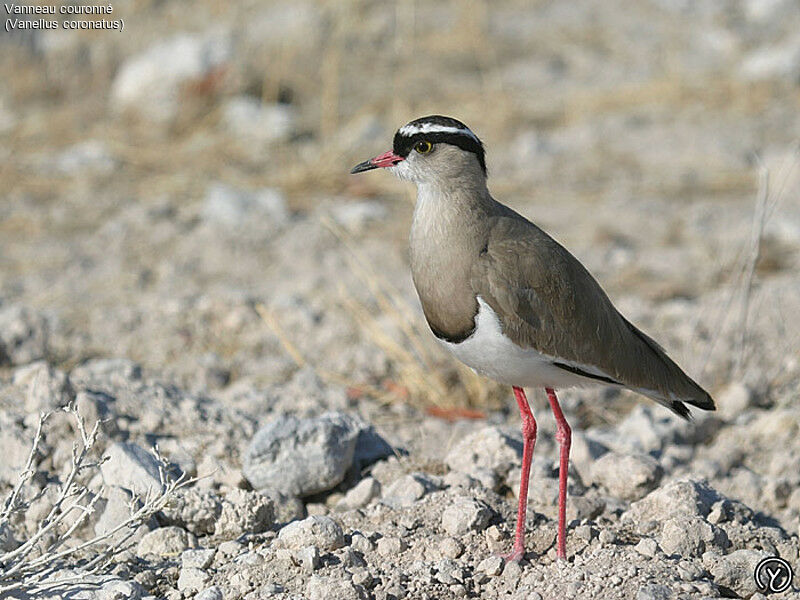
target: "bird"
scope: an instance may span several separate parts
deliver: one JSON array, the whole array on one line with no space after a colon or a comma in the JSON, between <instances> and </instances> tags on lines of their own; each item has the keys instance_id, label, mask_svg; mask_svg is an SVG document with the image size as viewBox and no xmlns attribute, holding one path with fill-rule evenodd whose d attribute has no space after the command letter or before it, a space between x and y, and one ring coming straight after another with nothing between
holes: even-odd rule
<instances>
[{"instance_id":1,"label":"bird","mask_svg":"<svg viewBox=\"0 0 800 600\"><path fill-rule=\"evenodd\" d=\"M632 390L662 405L686 420L691 416L686 404L705 410L716 410L713 398L669 357L663 348L624 317L588 270L563 246L527 218L493 198L487 186L486 154L482 141L464 123L452 117L433 115L415 119L396 130L391 150L352 167L352 175L380 168L416 185L417 193L409 239L410 273L431 333L458 359L479 374L512 387L522 420L523 454L514 545L504 559L519 562L525 555L525 525L531 464L538 428L523 388L543 387L556 422L555 438L559 446L559 473L557 559L566 559L566 500L571 432L555 390L595 384Z\"/></svg>"}]
</instances>

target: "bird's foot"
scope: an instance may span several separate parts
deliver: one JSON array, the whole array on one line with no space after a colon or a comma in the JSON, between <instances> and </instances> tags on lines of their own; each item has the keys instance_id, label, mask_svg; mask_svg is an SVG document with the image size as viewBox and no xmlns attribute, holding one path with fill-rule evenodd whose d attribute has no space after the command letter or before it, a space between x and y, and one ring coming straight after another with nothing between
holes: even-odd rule
<instances>
[{"instance_id":1,"label":"bird's foot","mask_svg":"<svg viewBox=\"0 0 800 600\"><path fill-rule=\"evenodd\" d=\"M506 562L514 562L519 563L523 559L525 555L525 551L523 547L519 547L515 545L511 552L506 554L500 554L499 556Z\"/></svg>"}]
</instances>

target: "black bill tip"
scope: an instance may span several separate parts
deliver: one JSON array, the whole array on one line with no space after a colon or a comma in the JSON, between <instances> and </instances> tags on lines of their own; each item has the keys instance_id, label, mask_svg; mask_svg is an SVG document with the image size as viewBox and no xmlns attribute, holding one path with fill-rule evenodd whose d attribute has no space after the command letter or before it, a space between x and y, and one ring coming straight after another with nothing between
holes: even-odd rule
<instances>
[{"instance_id":1,"label":"black bill tip","mask_svg":"<svg viewBox=\"0 0 800 600\"><path fill-rule=\"evenodd\" d=\"M377 166L370 161L372 160L368 160L358 164L351 169L350 174L356 174L377 168Z\"/></svg>"}]
</instances>

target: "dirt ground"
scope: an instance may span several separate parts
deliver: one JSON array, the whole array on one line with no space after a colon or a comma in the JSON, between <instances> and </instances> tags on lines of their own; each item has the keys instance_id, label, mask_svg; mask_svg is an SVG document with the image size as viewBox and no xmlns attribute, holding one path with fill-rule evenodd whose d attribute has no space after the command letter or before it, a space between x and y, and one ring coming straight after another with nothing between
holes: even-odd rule
<instances>
[{"instance_id":1,"label":"dirt ground","mask_svg":"<svg viewBox=\"0 0 800 600\"><path fill-rule=\"evenodd\" d=\"M13 553L38 530L69 467L76 427L61 413L51 418L33 462L25 509L0 522L0 597L223 599L439 598L762 598L752 574L759 559L778 555L800 572L800 132L800 13L794 0L498 2L169 2L119 0L110 14L69 16L72 21L124 20L123 29L0 30L0 376L0 496L7 499L26 464L39 413L73 401L87 420L104 419L93 452L112 458L78 478L99 501L65 547L73 547L127 518L132 473L153 473L139 451L157 446L176 471L200 478L145 521L107 567L86 575L90 560L109 539L70 555L42 580L13 578ZM520 471L519 419L510 390L481 379L446 356L427 329L411 282L406 246L415 192L383 172L350 177L351 166L388 149L395 128L425 114L447 114L466 122L486 143L491 191L569 248L598 279L622 313L654 338L716 398L719 410L684 424L643 397L594 387L560 393L575 438L571 463L568 561L554 559L558 459L553 422L542 390L528 391L539 425L528 514L529 552L519 565L493 560L511 544ZM36 18L2 6L3 21ZM799 579L773 598L799 597Z\"/></svg>"}]
</instances>

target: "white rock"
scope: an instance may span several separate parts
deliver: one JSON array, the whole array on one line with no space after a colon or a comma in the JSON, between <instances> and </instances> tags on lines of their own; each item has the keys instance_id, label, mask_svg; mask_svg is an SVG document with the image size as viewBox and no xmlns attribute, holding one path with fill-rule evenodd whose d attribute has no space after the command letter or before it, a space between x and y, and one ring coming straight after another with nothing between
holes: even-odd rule
<instances>
[{"instance_id":1,"label":"white rock","mask_svg":"<svg viewBox=\"0 0 800 600\"><path fill-rule=\"evenodd\" d=\"M347 492L340 503L343 508L354 509L363 507L367 505L375 498L379 497L381 493L381 486L379 482L372 477L366 477L355 486Z\"/></svg>"},{"instance_id":2,"label":"white rock","mask_svg":"<svg viewBox=\"0 0 800 600\"><path fill-rule=\"evenodd\" d=\"M800 35L796 35L780 42L755 50L744 57L740 70L741 75L748 80L760 80L775 79L795 81L800 73Z\"/></svg>"},{"instance_id":3,"label":"white rock","mask_svg":"<svg viewBox=\"0 0 800 600\"><path fill-rule=\"evenodd\" d=\"M720 500L719 494L704 482L689 480L679 480L670 482L664 486L655 490L640 500L633 503L628 511L622 516L625 521L643 522L650 521L663 522L672 517L699 516L704 517L708 515L714 503Z\"/></svg>"},{"instance_id":4,"label":"white rock","mask_svg":"<svg viewBox=\"0 0 800 600\"><path fill-rule=\"evenodd\" d=\"M211 565L216 551L212 548L205 548L203 549L192 549L184 551L181 556L181 563L184 568L189 568L206 569Z\"/></svg>"},{"instance_id":5,"label":"white rock","mask_svg":"<svg viewBox=\"0 0 800 600\"><path fill-rule=\"evenodd\" d=\"M26 388L25 403L25 410L30 413L46 412L66 405L75 398L75 392L66 373L49 365L44 361L38 361L16 369L12 380L15 386ZM95 423L89 422L86 427L91 428Z\"/></svg>"},{"instance_id":6,"label":"white rock","mask_svg":"<svg viewBox=\"0 0 800 600\"><path fill-rule=\"evenodd\" d=\"M595 462L592 467L592 480L604 487L611 495L626 500L635 500L640 498L657 486L663 475L663 470L656 460L649 456L640 454L620 454L613 451L604 455Z\"/></svg>"},{"instance_id":7,"label":"white rock","mask_svg":"<svg viewBox=\"0 0 800 600\"><path fill-rule=\"evenodd\" d=\"M377 543L377 550L380 555L386 557L396 557L407 549L407 545L403 539L395 536L386 536L379 539Z\"/></svg>"},{"instance_id":8,"label":"white rock","mask_svg":"<svg viewBox=\"0 0 800 600\"><path fill-rule=\"evenodd\" d=\"M492 510L484 503L469 497L457 497L445 509L442 514L442 528L449 534L453 536L461 536L470 531L481 531L487 527L492 516Z\"/></svg>"},{"instance_id":9,"label":"white rock","mask_svg":"<svg viewBox=\"0 0 800 600\"><path fill-rule=\"evenodd\" d=\"M387 505L396 508L410 506L434 488L432 482L423 473L412 473L399 478L383 490L382 502Z\"/></svg>"},{"instance_id":10,"label":"white rock","mask_svg":"<svg viewBox=\"0 0 800 600\"><path fill-rule=\"evenodd\" d=\"M101 466L101 473L106 484L125 488L139 495L144 495L151 491L160 491L162 487L159 472L158 462L153 455L135 444L126 442L119 442L110 446L105 454L108 458Z\"/></svg>"},{"instance_id":11,"label":"white rock","mask_svg":"<svg viewBox=\"0 0 800 600\"><path fill-rule=\"evenodd\" d=\"M116 162L104 142L92 139L80 142L69 147L57 154L53 162L55 170L67 175L72 175L84 171L90 171L100 174L108 173L114 170Z\"/></svg>"},{"instance_id":12,"label":"white rock","mask_svg":"<svg viewBox=\"0 0 800 600\"><path fill-rule=\"evenodd\" d=\"M676 555L686 558L691 556L699 557L707 550L715 548L719 551L725 550L728 545L728 539L724 531L705 521L702 517L696 516L690 517L685 516L669 519L663 523L660 536L660 545L665 554L669 556Z\"/></svg>"},{"instance_id":13,"label":"white rock","mask_svg":"<svg viewBox=\"0 0 800 600\"><path fill-rule=\"evenodd\" d=\"M221 513L215 525L214 534L222 539L235 539L246 533L261 533L270 528L274 522L274 507L271 499L257 492L251 492L239 489L234 489L229 491L222 503Z\"/></svg>"},{"instance_id":14,"label":"white rock","mask_svg":"<svg viewBox=\"0 0 800 600\"><path fill-rule=\"evenodd\" d=\"M522 442L506 434L497 427L490 426L479 430L467 436L455 445L445 458L445 462L450 469L470 474L477 469L491 469L503 476L509 471L512 466L520 464L522 452Z\"/></svg>"},{"instance_id":15,"label":"white rock","mask_svg":"<svg viewBox=\"0 0 800 600\"><path fill-rule=\"evenodd\" d=\"M155 45L126 61L119 70L112 84L111 97L114 107L119 110L132 111L145 118L156 121L168 121L175 117L178 111L181 91L191 82L199 82L227 62L231 55L231 44L227 36L216 31L202 35L181 34Z\"/></svg>"},{"instance_id":16,"label":"white rock","mask_svg":"<svg viewBox=\"0 0 800 600\"><path fill-rule=\"evenodd\" d=\"M278 540L283 547L291 549L300 549L312 545L324 551L331 551L344 546L344 534L339 524L328 516L311 516L303 520L292 522L281 529L278 535Z\"/></svg>"},{"instance_id":17,"label":"white rock","mask_svg":"<svg viewBox=\"0 0 800 600\"><path fill-rule=\"evenodd\" d=\"M720 417L726 420L732 420L753 405L754 399L754 394L743 382L731 382L716 395L717 405L717 410Z\"/></svg>"},{"instance_id":18,"label":"white rock","mask_svg":"<svg viewBox=\"0 0 800 600\"><path fill-rule=\"evenodd\" d=\"M0 364L20 365L44 358L47 350L49 333L49 324L43 315L30 309L17 305L0 306Z\"/></svg>"},{"instance_id":19,"label":"white rock","mask_svg":"<svg viewBox=\"0 0 800 600\"><path fill-rule=\"evenodd\" d=\"M259 99L249 96L239 96L228 99L222 106L222 125L237 138L259 143L266 143L284 141L293 134L295 127L295 111L291 106L284 104L264 104Z\"/></svg>"},{"instance_id":20,"label":"white rock","mask_svg":"<svg viewBox=\"0 0 800 600\"><path fill-rule=\"evenodd\" d=\"M177 589L185 593L191 593L200 591L206 586L210 579L210 575L198 568L189 567L185 567L181 569L177 584Z\"/></svg>"},{"instance_id":21,"label":"white rock","mask_svg":"<svg viewBox=\"0 0 800 600\"><path fill-rule=\"evenodd\" d=\"M309 580L305 590L309 600L366 600L367 596L364 589L361 586L353 584L350 580L313 575Z\"/></svg>"},{"instance_id":22,"label":"white rock","mask_svg":"<svg viewBox=\"0 0 800 600\"><path fill-rule=\"evenodd\" d=\"M140 541L137 547L137 555L141 557L152 555L167 557L175 557L179 556L186 550L197 545L196 538L188 532L178 527L163 527L154 530L145 535Z\"/></svg>"},{"instance_id":23,"label":"white rock","mask_svg":"<svg viewBox=\"0 0 800 600\"><path fill-rule=\"evenodd\" d=\"M726 555L714 555L706 562L706 558L710 553L704 556L704 564L712 576L716 584L731 589L741 597L747 598L757 591L753 574L759 561L769 556L767 552L761 550L741 549Z\"/></svg>"},{"instance_id":24,"label":"white rock","mask_svg":"<svg viewBox=\"0 0 800 600\"><path fill-rule=\"evenodd\" d=\"M199 593L195 596L194 600L224 600L223 589L219 586L215 585L205 589Z\"/></svg>"}]
</instances>

